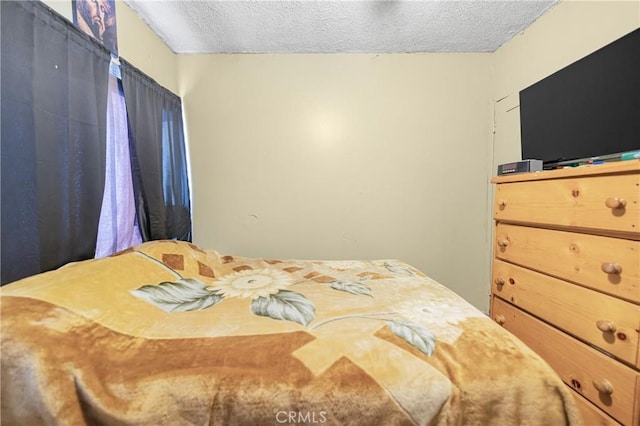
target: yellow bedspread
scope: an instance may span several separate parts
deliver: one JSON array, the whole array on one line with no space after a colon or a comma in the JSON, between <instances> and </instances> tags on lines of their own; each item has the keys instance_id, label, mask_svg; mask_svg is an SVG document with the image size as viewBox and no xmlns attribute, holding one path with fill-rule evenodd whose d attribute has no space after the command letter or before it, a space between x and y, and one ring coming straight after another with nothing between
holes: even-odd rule
<instances>
[{"instance_id":1,"label":"yellow bedspread","mask_svg":"<svg viewBox=\"0 0 640 426\"><path fill-rule=\"evenodd\" d=\"M365 261L312 261L260 259L225 256L182 242L167 241L146 243L112 257L76 263L4 286L1 291L2 425L81 424L124 425L263 425L296 424L360 425L538 425L579 424L579 418L569 391L541 358L461 298L407 264L393 260Z\"/></svg>"}]
</instances>

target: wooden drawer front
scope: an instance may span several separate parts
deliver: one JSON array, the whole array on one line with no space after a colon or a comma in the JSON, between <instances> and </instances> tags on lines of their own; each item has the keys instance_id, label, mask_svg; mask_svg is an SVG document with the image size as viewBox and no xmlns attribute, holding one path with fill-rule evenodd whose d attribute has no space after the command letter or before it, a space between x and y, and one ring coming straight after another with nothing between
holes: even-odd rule
<instances>
[{"instance_id":1,"label":"wooden drawer front","mask_svg":"<svg viewBox=\"0 0 640 426\"><path fill-rule=\"evenodd\" d=\"M521 267L496 260L493 267L493 277L492 290L494 294L576 336L610 353L632 365L638 365L638 344L639 336L636 330L640 328L640 306L551 277ZM599 327L605 330L609 327L614 331L602 331Z\"/></svg>"},{"instance_id":2,"label":"wooden drawer front","mask_svg":"<svg viewBox=\"0 0 640 426\"><path fill-rule=\"evenodd\" d=\"M495 257L565 279L629 300L640 302L640 242L624 239L513 225L499 223L496 227L494 248ZM616 274L615 268L620 268L620 272ZM603 271L610 267L609 273Z\"/></svg>"},{"instance_id":3,"label":"wooden drawer front","mask_svg":"<svg viewBox=\"0 0 640 426\"><path fill-rule=\"evenodd\" d=\"M552 368L561 376L564 382L618 421L626 425L631 425L634 419L634 404L637 403L636 384L639 373L543 322L497 298L493 302L492 317L505 328L514 334L549 363ZM611 392L599 391L597 387L609 387Z\"/></svg>"},{"instance_id":4,"label":"wooden drawer front","mask_svg":"<svg viewBox=\"0 0 640 426\"><path fill-rule=\"evenodd\" d=\"M635 400L634 419L633 424L638 425L640 425L640 374L638 374L636 378L636 387Z\"/></svg>"},{"instance_id":5,"label":"wooden drawer front","mask_svg":"<svg viewBox=\"0 0 640 426\"><path fill-rule=\"evenodd\" d=\"M502 221L511 221L616 231L640 235L640 174L617 175L507 183L497 185L494 206L494 219ZM615 203L615 199L624 200L624 207L610 207L606 204Z\"/></svg>"},{"instance_id":6,"label":"wooden drawer front","mask_svg":"<svg viewBox=\"0 0 640 426\"><path fill-rule=\"evenodd\" d=\"M583 424L586 426L620 426L621 424L613 419L601 410L587 400L578 393L574 392L575 396L575 400L583 419Z\"/></svg>"}]
</instances>

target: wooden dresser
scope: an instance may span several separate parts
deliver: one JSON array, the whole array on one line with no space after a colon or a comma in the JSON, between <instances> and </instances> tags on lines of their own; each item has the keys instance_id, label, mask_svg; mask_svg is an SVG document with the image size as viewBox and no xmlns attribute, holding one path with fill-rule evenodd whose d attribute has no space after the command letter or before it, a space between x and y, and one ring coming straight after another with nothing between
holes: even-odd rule
<instances>
[{"instance_id":1,"label":"wooden dresser","mask_svg":"<svg viewBox=\"0 0 640 426\"><path fill-rule=\"evenodd\" d=\"M596 424L640 426L640 159L606 164L496 177L491 181L496 184L494 208L495 231L492 278L491 316L497 322L517 336L547 361L573 390L587 426Z\"/></svg>"}]
</instances>

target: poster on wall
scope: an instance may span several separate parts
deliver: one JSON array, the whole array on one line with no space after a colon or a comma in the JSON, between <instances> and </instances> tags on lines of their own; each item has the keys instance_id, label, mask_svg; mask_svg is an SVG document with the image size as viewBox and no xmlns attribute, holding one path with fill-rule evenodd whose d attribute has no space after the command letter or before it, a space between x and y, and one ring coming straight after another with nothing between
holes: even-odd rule
<instances>
[{"instance_id":1,"label":"poster on wall","mask_svg":"<svg viewBox=\"0 0 640 426\"><path fill-rule=\"evenodd\" d=\"M117 38L116 23L115 0L72 0L73 18L74 23L80 30L102 42L107 49L114 55L117 56Z\"/></svg>"}]
</instances>

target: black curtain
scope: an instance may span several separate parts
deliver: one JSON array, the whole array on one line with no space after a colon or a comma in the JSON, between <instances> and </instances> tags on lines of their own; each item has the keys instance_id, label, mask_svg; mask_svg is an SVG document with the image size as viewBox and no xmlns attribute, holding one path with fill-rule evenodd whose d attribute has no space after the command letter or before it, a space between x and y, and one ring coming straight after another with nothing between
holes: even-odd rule
<instances>
[{"instance_id":1,"label":"black curtain","mask_svg":"<svg viewBox=\"0 0 640 426\"><path fill-rule=\"evenodd\" d=\"M2 284L63 265L68 262L90 258L94 255L104 185L107 93L110 54L104 47L79 31L69 22L38 1L0 1L1 13L1 272Z\"/></svg>"},{"instance_id":2,"label":"black curtain","mask_svg":"<svg viewBox=\"0 0 640 426\"><path fill-rule=\"evenodd\" d=\"M192 241L191 212L186 150L182 117L182 107L180 98L161 86L125 60L121 59L121 73L129 123L135 194L137 202L137 217L142 240L175 239Z\"/></svg>"}]
</instances>

